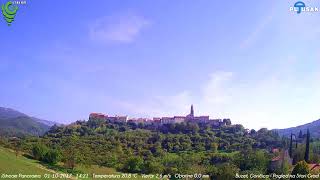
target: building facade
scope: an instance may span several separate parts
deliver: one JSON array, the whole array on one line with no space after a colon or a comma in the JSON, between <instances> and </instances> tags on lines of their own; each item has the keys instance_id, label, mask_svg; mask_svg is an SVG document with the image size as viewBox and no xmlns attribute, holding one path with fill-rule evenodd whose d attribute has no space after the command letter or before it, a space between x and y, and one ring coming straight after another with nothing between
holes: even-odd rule
<instances>
[{"instance_id":1,"label":"building facade","mask_svg":"<svg viewBox=\"0 0 320 180\"><path fill-rule=\"evenodd\" d=\"M211 120L209 116L195 116L194 112L194 108L192 104L191 106L189 115L183 116L163 117L162 118L158 117L154 117L153 119L143 118L128 118L128 116L109 116L105 114L101 113L91 113L89 117L89 119L104 119L109 122L113 123L117 122L126 123L128 122L137 124L141 123L146 124L153 124L157 125L162 124L170 124L186 122L198 123L207 124L211 124L212 126L219 127L229 125L231 125L231 120L229 119L212 119Z\"/></svg>"}]
</instances>

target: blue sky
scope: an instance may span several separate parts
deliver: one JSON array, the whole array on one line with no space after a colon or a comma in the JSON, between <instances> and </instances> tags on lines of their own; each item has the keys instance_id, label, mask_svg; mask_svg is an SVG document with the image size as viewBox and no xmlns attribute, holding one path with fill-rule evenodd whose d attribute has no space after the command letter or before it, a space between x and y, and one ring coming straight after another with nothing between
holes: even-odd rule
<instances>
[{"instance_id":1,"label":"blue sky","mask_svg":"<svg viewBox=\"0 0 320 180\"><path fill-rule=\"evenodd\" d=\"M111 115L128 115L132 117L145 117L183 115L188 113L190 104L194 104L196 115L209 115L213 118L230 118L235 123L240 123L249 128L283 128L306 123L320 118L319 106L320 94L320 25L319 21L320 13L303 13L298 15L289 11L289 7L294 5L295 1L210 1L169 0L153 1L144 0L136 1L67 1L57 0L55 1L27 1L27 5L21 6L12 27L8 27L2 18L0 22L1 43L0 48L0 82L2 86L0 92L0 106L10 107L40 118L66 123L87 118L90 112L102 112ZM320 7L320 1L304 1L307 5Z\"/></svg>"}]
</instances>

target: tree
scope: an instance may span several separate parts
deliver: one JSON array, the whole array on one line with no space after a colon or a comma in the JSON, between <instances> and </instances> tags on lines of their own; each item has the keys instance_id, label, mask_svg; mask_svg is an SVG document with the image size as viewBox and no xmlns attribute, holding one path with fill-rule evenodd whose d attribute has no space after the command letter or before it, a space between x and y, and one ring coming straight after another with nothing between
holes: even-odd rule
<instances>
[{"instance_id":1,"label":"tree","mask_svg":"<svg viewBox=\"0 0 320 180\"><path fill-rule=\"evenodd\" d=\"M105 120L102 118L90 118L88 122L88 126L91 128L94 128L95 129L103 125L104 123L105 125Z\"/></svg>"},{"instance_id":2,"label":"tree","mask_svg":"<svg viewBox=\"0 0 320 180\"><path fill-rule=\"evenodd\" d=\"M304 160L305 150L305 149L304 145L299 144L298 149L297 147L293 153L292 157L293 161L293 164L297 164L299 162Z\"/></svg>"},{"instance_id":3,"label":"tree","mask_svg":"<svg viewBox=\"0 0 320 180\"><path fill-rule=\"evenodd\" d=\"M262 150L244 150L240 152L239 152L237 156L234 158L236 158L235 161L238 166L241 170L241 171L252 170L258 170L262 172L266 172L269 160L266 153Z\"/></svg>"},{"instance_id":4,"label":"tree","mask_svg":"<svg viewBox=\"0 0 320 180\"><path fill-rule=\"evenodd\" d=\"M32 149L32 154L34 158L34 159L42 161L43 160L45 156L48 151L48 149L45 145L41 143L38 143L34 145Z\"/></svg>"},{"instance_id":5,"label":"tree","mask_svg":"<svg viewBox=\"0 0 320 180\"><path fill-rule=\"evenodd\" d=\"M49 150L45 155L43 159L44 162L54 165L55 164L60 160L61 156L61 155L60 151L53 149L51 150Z\"/></svg>"},{"instance_id":6,"label":"tree","mask_svg":"<svg viewBox=\"0 0 320 180\"><path fill-rule=\"evenodd\" d=\"M227 124L225 125L231 125L231 120L229 119L223 119L223 122Z\"/></svg>"},{"instance_id":7,"label":"tree","mask_svg":"<svg viewBox=\"0 0 320 180\"><path fill-rule=\"evenodd\" d=\"M218 148L218 144L216 143L211 143L210 150L215 153L217 152Z\"/></svg>"},{"instance_id":8,"label":"tree","mask_svg":"<svg viewBox=\"0 0 320 180\"><path fill-rule=\"evenodd\" d=\"M218 171L216 177L216 179L227 180L233 180L236 174L237 173L239 172L239 168L233 164L225 163L223 164L218 167Z\"/></svg>"},{"instance_id":9,"label":"tree","mask_svg":"<svg viewBox=\"0 0 320 180\"><path fill-rule=\"evenodd\" d=\"M138 157L129 157L126 162L125 162L122 170L126 172L133 173L140 173L142 171L143 165L143 159L137 156Z\"/></svg>"},{"instance_id":10,"label":"tree","mask_svg":"<svg viewBox=\"0 0 320 180\"><path fill-rule=\"evenodd\" d=\"M291 132L290 140L289 151L289 155L292 159L292 151L293 153L292 148L292 139L293 135Z\"/></svg>"},{"instance_id":11,"label":"tree","mask_svg":"<svg viewBox=\"0 0 320 180\"><path fill-rule=\"evenodd\" d=\"M150 174L157 173L161 174L162 173L164 168L162 164L158 161L154 160L149 160L151 161L147 161L144 163L143 170L142 168L143 173Z\"/></svg>"},{"instance_id":12,"label":"tree","mask_svg":"<svg viewBox=\"0 0 320 180\"><path fill-rule=\"evenodd\" d=\"M21 141L18 139L17 138L14 142L14 149L16 157L17 158L20 152L21 148L22 144L21 146Z\"/></svg>"},{"instance_id":13,"label":"tree","mask_svg":"<svg viewBox=\"0 0 320 180\"><path fill-rule=\"evenodd\" d=\"M307 163L309 160L309 156L310 146L309 148L310 144L310 133L308 128L307 132L306 147L305 154L304 158Z\"/></svg>"},{"instance_id":14,"label":"tree","mask_svg":"<svg viewBox=\"0 0 320 180\"><path fill-rule=\"evenodd\" d=\"M255 135L257 133L256 130L252 129L250 131L250 135Z\"/></svg>"},{"instance_id":15,"label":"tree","mask_svg":"<svg viewBox=\"0 0 320 180\"><path fill-rule=\"evenodd\" d=\"M297 174L304 175L306 175L310 173L308 166L308 165L305 161L301 161L299 162L298 162L296 166L294 168L291 174L297 176ZM293 179L309 179L307 178L290 178Z\"/></svg>"},{"instance_id":16,"label":"tree","mask_svg":"<svg viewBox=\"0 0 320 180\"><path fill-rule=\"evenodd\" d=\"M299 132L298 138L303 138L303 134L301 130Z\"/></svg>"},{"instance_id":17,"label":"tree","mask_svg":"<svg viewBox=\"0 0 320 180\"><path fill-rule=\"evenodd\" d=\"M74 169L76 165L77 157L77 152L79 149L79 147L77 147L76 142L78 142L78 138L74 136L71 136L66 139L65 140L62 145L64 147L63 154L62 152L63 157L62 159L64 163L65 167L72 169Z\"/></svg>"}]
</instances>

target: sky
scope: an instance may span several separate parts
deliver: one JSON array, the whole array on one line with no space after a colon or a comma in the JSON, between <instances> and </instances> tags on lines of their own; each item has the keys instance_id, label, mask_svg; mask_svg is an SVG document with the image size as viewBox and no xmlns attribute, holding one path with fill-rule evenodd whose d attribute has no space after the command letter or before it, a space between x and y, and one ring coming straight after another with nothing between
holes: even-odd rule
<instances>
[{"instance_id":1,"label":"sky","mask_svg":"<svg viewBox=\"0 0 320 180\"><path fill-rule=\"evenodd\" d=\"M90 112L101 112L110 115L127 115L131 117L156 117L180 115L188 115L191 103L194 105L195 115L208 115L212 118L230 118L233 124L241 124L250 129L258 129L264 127L269 129L292 127L320 119L319 103L320 99L320 12L297 14L288 10L296 1L263 0L259 1L244 0L240 1L228 0L220 1L204 0L200 1L182 0L141 0L137 1L127 0L100 0L88 1L82 0L72 1L54 0L33 1L27 0L27 5L21 5L13 23L9 28L3 18L0 19L0 106L13 108L32 116L62 123L68 123L88 118ZM320 7L320 0L305 0L306 5ZM0 0L1 5L7 1Z\"/></svg>"}]
</instances>

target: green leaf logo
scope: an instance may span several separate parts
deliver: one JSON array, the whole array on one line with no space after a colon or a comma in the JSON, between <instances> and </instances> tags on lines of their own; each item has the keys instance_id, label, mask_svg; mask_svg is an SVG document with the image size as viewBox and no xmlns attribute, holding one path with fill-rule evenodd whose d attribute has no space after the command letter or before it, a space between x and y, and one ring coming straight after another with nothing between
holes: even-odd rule
<instances>
[{"instance_id":1,"label":"green leaf logo","mask_svg":"<svg viewBox=\"0 0 320 180\"><path fill-rule=\"evenodd\" d=\"M18 10L18 7L13 5L14 4L10 1L9 0L6 4L2 5L2 13L4 17L4 18L8 24L9 27L14 20L16 14Z\"/></svg>"}]
</instances>

